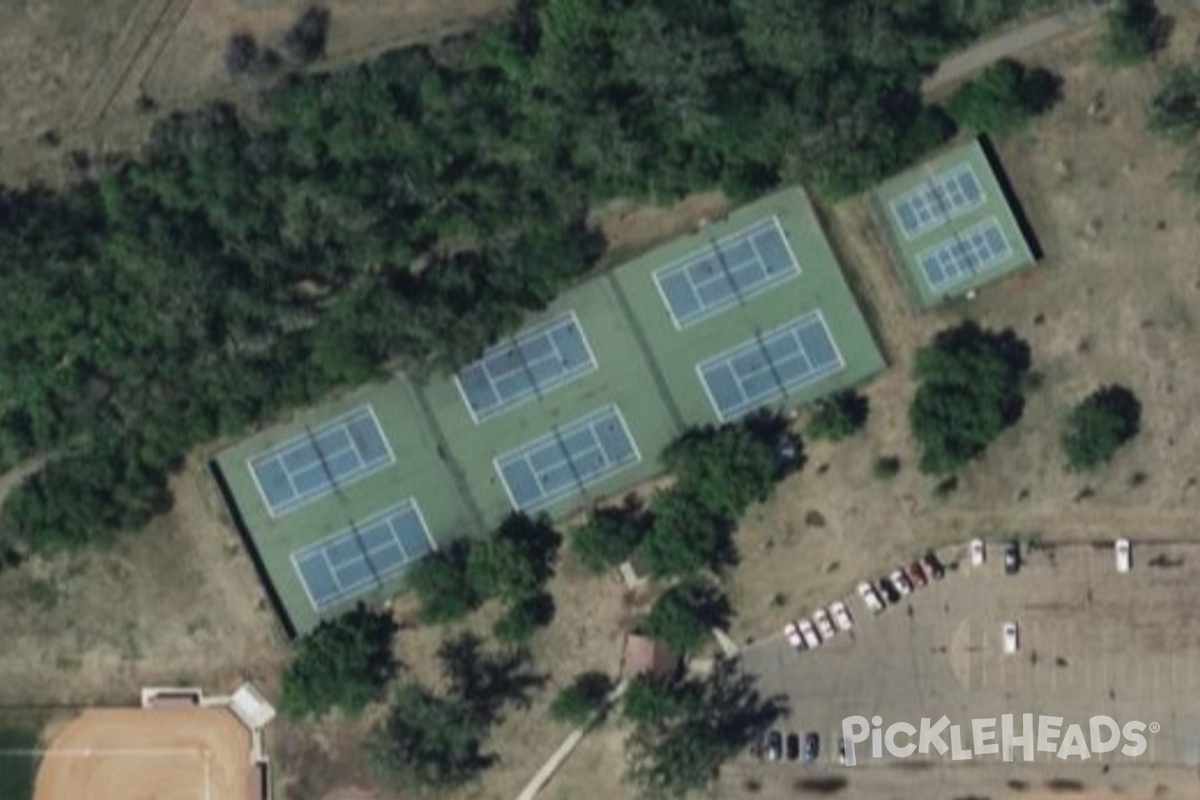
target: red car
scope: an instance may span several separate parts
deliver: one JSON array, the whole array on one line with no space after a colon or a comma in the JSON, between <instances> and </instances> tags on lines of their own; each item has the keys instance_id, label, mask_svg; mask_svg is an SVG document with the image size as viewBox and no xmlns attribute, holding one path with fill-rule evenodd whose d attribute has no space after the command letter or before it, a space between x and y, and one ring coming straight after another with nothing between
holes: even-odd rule
<instances>
[{"instance_id":1,"label":"red car","mask_svg":"<svg viewBox=\"0 0 1200 800\"><path fill-rule=\"evenodd\" d=\"M924 570L919 562L913 562L907 569L907 574L915 588L924 587L927 583L927 578Z\"/></svg>"}]
</instances>

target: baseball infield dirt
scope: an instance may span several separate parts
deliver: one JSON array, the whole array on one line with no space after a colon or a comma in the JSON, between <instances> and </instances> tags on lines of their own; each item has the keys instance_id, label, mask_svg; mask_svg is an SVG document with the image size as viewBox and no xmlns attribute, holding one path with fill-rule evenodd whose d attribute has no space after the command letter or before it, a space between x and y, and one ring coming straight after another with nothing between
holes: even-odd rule
<instances>
[{"instance_id":1,"label":"baseball infield dirt","mask_svg":"<svg viewBox=\"0 0 1200 800\"><path fill-rule=\"evenodd\" d=\"M35 785L33 800L248 800L251 771L249 733L228 710L198 708L173 710L88 710L55 733L42 758Z\"/></svg>"}]
</instances>

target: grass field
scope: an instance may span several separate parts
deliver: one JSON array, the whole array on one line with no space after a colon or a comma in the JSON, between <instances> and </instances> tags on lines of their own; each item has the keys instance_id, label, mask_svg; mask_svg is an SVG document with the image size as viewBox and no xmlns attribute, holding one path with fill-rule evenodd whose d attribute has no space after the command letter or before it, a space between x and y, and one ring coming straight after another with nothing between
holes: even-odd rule
<instances>
[{"instance_id":1,"label":"grass field","mask_svg":"<svg viewBox=\"0 0 1200 800\"><path fill-rule=\"evenodd\" d=\"M14 754L9 751L29 751L38 748L38 738L36 733L18 728L0 727L0 798L7 800L30 800L33 795L38 763L37 759L27 754Z\"/></svg>"}]
</instances>

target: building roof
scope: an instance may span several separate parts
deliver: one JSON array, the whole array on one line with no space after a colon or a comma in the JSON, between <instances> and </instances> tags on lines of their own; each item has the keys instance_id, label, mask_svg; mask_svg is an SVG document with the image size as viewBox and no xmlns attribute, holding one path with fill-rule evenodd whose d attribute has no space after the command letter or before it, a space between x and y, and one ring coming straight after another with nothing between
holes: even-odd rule
<instances>
[{"instance_id":1,"label":"building roof","mask_svg":"<svg viewBox=\"0 0 1200 800\"><path fill-rule=\"evenodd\" d=\"M621 667L622 678L631 679L645 675L657 678L671 678L678 672L680 657L662 643L650 638L636 634L629 634L626 638Z\"/></svg>"}]
</instances>

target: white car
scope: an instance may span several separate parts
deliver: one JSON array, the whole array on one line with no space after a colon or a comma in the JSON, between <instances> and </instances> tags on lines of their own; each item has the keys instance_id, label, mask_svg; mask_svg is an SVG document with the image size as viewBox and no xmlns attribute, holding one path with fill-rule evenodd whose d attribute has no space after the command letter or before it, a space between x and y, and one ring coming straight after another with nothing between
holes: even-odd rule
<instances>
[{"instance_id":1,"label":"white car","mask_svg":"<svg viewBox=\"0 0 1200 800\"><path fill-rule=\"evenodd\" d=\"M804 649L805 645L803 638L798 627L795 622L788 622L784 628L784 634L789 644L793 647L799 649Z\"/></svg>"},{"instance_id":2,"label":"white car","mask_svg":"<svg viewBox=\"0 0 1200 800\"><path fill-rule=\"evenodd\" d=\"M895 569L889 576L890 582L894 585L901 596L908 595L912 589L912 585L902 569Z\"/></svg>"},{"instance_id":3,"label":"white car","mask_svg":"<svg viewBox=\"0 0 1200 800\"><path fill-rule=\"evenodd\" d=\"M829 616L824 609L819 609L812 613L812 619L816 626L823 640L827 640L835 636L836 631L831 621Z\"/></svg>"},{"instance_id":4,"label":"white car","mask_svg":"<svg viewBox=\"0 0 1200 800\"><path fill-rule=\"evenodd\" d=\"M1018 637L1018 627L1016 622L1004 622L1002 626L1003 649L1006 654L1013 654L1017 652L1019 644Z\"/></svg>"},{"instance_id":5,"label":"white car","mask_svg":"<svg viewBox=\"0 0 1200 800\"><path fill-rule=\"evenodd\" d=\"M806 619L801 619L796 622L802 638L806 646L810 649L818 647L821 643L821 639L818 635L811 622Z\"/></svg>"},{"instance_id":6,"label":"white car","mask_svg":"<svg viewBox=\"0 0 1200 800\"><path fill-rule=\"evenodd\" d=\"M875 613L879 613L883 611L885 607L883 602L874 586L869 581L864 581L859 584L858 589L859 595L868 609Z\"/></svg>"},{"instance_id":7,"label":"white car","mask_svg":"<svg viewBox=\"0 0 1200 800\"><path fill-rule=\"evenodd\" d=\"M829 612L833 620L836 627L841 631L849 631L853 626L853 621L845 603L840 600L832 602L829 608Z\"/></svg>"},{"instance_id":8,"label":"white car","mask_svg":"<svg viewBox=\"0 0 1200 800\"><path fill-rule=\"evenodd\" d=\"M980 567L985 563L986 557L986 552L983 540L978 538L971 540L969 548L970 552L970 562L972 567Z\"/></svg>"},{"instance_id":9,"label":"white car","mask_svg":"<svg viewBox=\"0 0 1200 800\"><path fill-rule=\"evenodd\" d=\"M1131 544L1129 540L1124 538L1115 540L1114 548L1116 563L1116 568L1119 573L1126 573L1130 571L1131 567Z\"/></svg>"}]
</instances>

